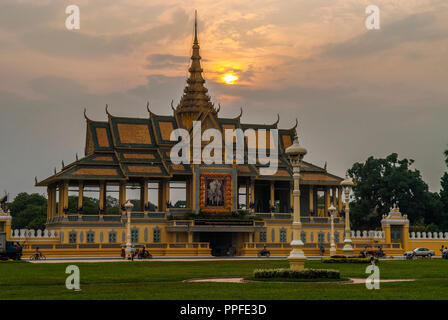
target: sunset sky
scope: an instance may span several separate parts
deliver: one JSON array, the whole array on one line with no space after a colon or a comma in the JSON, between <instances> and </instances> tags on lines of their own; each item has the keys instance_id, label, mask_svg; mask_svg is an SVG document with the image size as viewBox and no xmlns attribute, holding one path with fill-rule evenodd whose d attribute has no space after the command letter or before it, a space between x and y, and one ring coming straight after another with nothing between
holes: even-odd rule
<instances>
[{"instance_id":1,"label":"sunset sky","mask_svg":"<svg viewBox=\"0 0 448 320\"><path fill-rule=\"evenodd\" d=\"M280 128L291 128L298 117L300 141L308 150L306 160L321 166L327 161L329 171L341 176L354 162L365 161L368 156L383 157L395 151L402 157L412 158L432 191L439 191L440 177L446 169L442 155L448 144L448 0L281 0L277 1L231 0L220 1L96 0L72 1L52 0L1 0L0 9L0 193L5 188L13 196L22 191L44 193L43 189L34 187L34 176L41 180L51 175L55 166L60 171L62 159L67 164L75 160L75 153L83 156L86 130L83 108L93 120L106 120L105 105L109 103L109 111L116 116L147 117L146 100L150 101L152 112L171 116L170 102L178 103L187 77L193 34L194 9L198 11L199 37L204 74L213 102L221 104L220 117L236 117L243 106L242 123L274 123L280 113ZM365 7L376 4L381 10L381 29L368 31L365 26ZM65 27L65 8L72 3L80 7L81 29L69 31Z\"/></svg>"}]
</instances>

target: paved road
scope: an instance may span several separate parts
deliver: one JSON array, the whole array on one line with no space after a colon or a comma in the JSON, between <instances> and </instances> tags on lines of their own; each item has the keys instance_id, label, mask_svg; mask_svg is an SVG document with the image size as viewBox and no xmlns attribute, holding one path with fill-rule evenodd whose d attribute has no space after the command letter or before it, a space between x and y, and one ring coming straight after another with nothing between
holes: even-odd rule
<instances>
[{"instance_id":1,"label":"paved road","mask_svg":"<svg viewBox=\"0 0 448 320\"><path fill-rule=\"evenodd\" d=\"M134 262L166 261L168 262L191 261L227 261L258 260L284 260L287 258L286 256L272 257L267 258L263 257L195 257L169 257L162 256L158 257L154 257L151 259L134 259ZM92 263L103 262L127 262L129 261L119 257L60 257L56 258L47 258L46 260L34 261L29 261L32 263L55 263L78 262L88 262ZM405 258L401 256L395 257L382 258L381 260L401 260ZM310 260L320 260L323 256L308 256L307 259ZM29 259L22 259L26 261Z\"/></svg>"},{"instance_id":2,"label":"paved road","mask_svg":"<svg viewBox=\"0 0 448 320\"><path fill-rule=\"evenodd\" d=\"M186 261L230 261L253 260L284 260L288 257L272 257L268 258L248 257L154 257L151 259L139 259L135 258L133 262L140 262L163 261L171 262ZM93 263L102 262L131 262L130 260L126 260L122 258L108 257L63 257L59 258L47 258L46 260L32 261L29 262L33 263L55 263L78 262L89 262ZM22 260L28 260L27 258Z\"/></svg>"}]
</instances>

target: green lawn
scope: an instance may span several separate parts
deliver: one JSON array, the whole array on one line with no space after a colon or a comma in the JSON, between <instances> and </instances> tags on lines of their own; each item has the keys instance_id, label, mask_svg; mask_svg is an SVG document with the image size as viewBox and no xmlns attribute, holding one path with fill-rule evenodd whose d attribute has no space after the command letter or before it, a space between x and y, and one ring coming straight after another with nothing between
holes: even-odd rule
<instances>
[{"instance_id":1,"label":"green lawn","mask_svg":"<svg viewBox=\"0 0 448 320\"><path fill-rule=\"evenodd\" d=\"M45 264L33 264L25 262L0 262L0 299L397 299L448 299L448 260L435 259L433 260L399 261L381 261L379 265L382 279L418 279L412 282L381 283L381 290L367 290L364 284L321 283L310 282L296 283L186 283L182 280L195 278L229 276L251 277L253 269L264 268L281 268L288 267L288 261L282 260L172 262L158 261L134 262L73 263L80 268L81 278L81 292L68 291L65 287L65 268L72 263ZM341 277L367 277L364 272L367 265L359 264L325 264L318 261L306 261L306 267L336 269L341 271Z\"/></svg>"}]
</instances>

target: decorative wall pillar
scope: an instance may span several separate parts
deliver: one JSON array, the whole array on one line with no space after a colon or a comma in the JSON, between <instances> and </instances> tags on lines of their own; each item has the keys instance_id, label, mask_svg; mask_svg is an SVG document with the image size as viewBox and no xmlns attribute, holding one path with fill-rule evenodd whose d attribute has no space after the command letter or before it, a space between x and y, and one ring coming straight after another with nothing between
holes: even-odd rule
<instances>
[{"instance_id":1,"label":"decorative wall pillar","mask_svg":"<svg viewBox=\"0 0 448 320\"><path fill-rule=\"evenodd\" d=\"M332 190L332 203L334 207L337 207L338 206L337 199L337 187L333 187Z\"/></svg>"},{"instance_id":2,"label":"decorative wall pillar","mask_svg":"<svg viewBox=\"0 0 448 320\"><path fill-rule=\"evenodd\" d=\"M253 207L252 206L251 212L254 213L255 213L255 180L253 179L252 178L250 183L251 185L250 189L251 191L251 203Z\"/></svg>"},{"instance_id":3,"label":"decorative wall pillar","mask_svg":"<svg viewBox=\"0 0 448 320\"><path fill-rule=\"evenodd\" d=\"M78 192L78 201L77 210L79 213L83 206L83 200L84 188L84 184L81 180L79 183Z\"/></svg>"},{"instance_id":4,"label":"decorative wall pillar","mask_svg":"<svg viewBox=\"0 0 448 320\"><path fill-rule=\"evenodd\" d=\"M145 214L147 214L149 210L149 206L148 195L149 195L148 182L147 180L144 180L141 186L141 207Z\"/></svg>"},{"instance_id":5,"label":"decorative wall pillar","mask_svg":"<svg viewBox=\"0 0 448 320\"><path fill-rule=\"evenodd\" d=\"M52 187L48 187L47 190L48 195L47 208L47 222L51 221L54 215L53 208L53 192L54 188Z\"/></svg>"},{"instance_id":6,"label":"decorative wall pillar","mask_svg":"<svg viewBox=\"0 0 448 320\"><path fill-rule=\"evenodd\" d=\"M126 203L126 183L121 183L119 187L119 210L120 210L123 215L125 210L124 207Z\"/></svg>"},{"instance_id":7,"label":"decorative wall pillar","mask_svg":"<svg viewBox=\"0 0 448 320\"><path fill-rule=\"evenodd\" d=\"M104 181L100 182L99 202L99 213L101 216L104 212L105 208L105 203L106 185Z\"/></svg>"},{"instance_id":8,"label":"decorative wall pillar","mask_svg":"<svg viewBox=\"0 0 448 320\"><path fill-rule=\"evenodd\" d=\"M339 187L338 190L338 208L339 214L341 213L343 209L342 194L342 187Z\"/></svg>"},{"instance_id":9,"label":"decorative wall pillar","mask_svg":"<svg viewBox=\"0 0 448 320\"><path fill-rule=\"evenodd\" d=\"M63 211L64 213L67 212L68 208L68 197L69 185L67 181L65 181L64 184L64 199L63 204L64 202L63 210L65 211Z\"/></svg>"},{"instance_id":10,"label":"decorative wall pillar","mask_svg":"<svg viewBox=\"0 0 448 320\"><path fill-rule=\"evenodd\" d=\"M270 181L270 209L271 215L274 215L275 211L274 209L275 201L275 188L274 181Z\"/></svg>"},{"instance_id":11,"label":"decorative wall pillar","mask_svg":"<svg viewBox=\"0 0 448 320\"><path fill-rule=\"evenodd\" d=\"M57 216L57 186L53 186L52 189L52 199L51 204L52 208L51 213L51 217L53 218Z\"/></svg>"},{"instance_id":12,"label":"decorative wall pillar","mask_svg":"<svg viewBox=\"0 0 448 320\"><path fill-rule=\"evenodd\" d=\"M250 183L249 179L246 180L245 189L246 193L245 197L245 201L246 209L248 212L250 209Z\"/></svg>"},{"instance_id":13,"label":"decorative wall pillar","mask_svg":"<svg viewBox=\"0 0 448 320\"><path fill-rule=\"evenodd\" d=\"M158 211L160 212L164 212L165 210L165 203L164 198L165 194L164 187L164 183L161 181L159 181L158 184Z\"/></svg>"},{"instance_id":14,"label":"decorative wall pillar","mask_svg":"<svg viewBox=\"0 0 448 320\"><path fill-rule=\"evenodd\" d=\"M310 185L309 188L309 203L310 213L313 212L314 212L314 196L313 198L314 193L314 189L312 185Z\"/></svg>"},{"instance_id":15,"label":"decorative wall pillar","mask_svg":"<svg viewBox=\"0 0 448 320\"><path fill-rule=\"evenodd\" d=\"M323 216L326 217L328 216L328 211L330 204L330 194L329 187L327 186L325 187L324 196L325 200L324 201L325 205L324 206L324 212Z\"/></svg>"},{"instance_id":16,"label":"decorative wall pillar","mask_svg":"<svg viewBox=\"0 0 448 320\"><path fill-rule=\"evenodd\" d=\"M47 199L48 197L47 206L47 221L48 223L51 218L51 203L52 191L50 187L47 187Z\"/></svg>"},{"instance_id":17,"label":"decorative wall pillar","mask_svg":"<svg viewBox=\"0 0 448 320\"><path fill-rule=\"evenodd\" d=\"M290 206L291 216L294 216L293 203L294 205L294 197L293 193L294 187L294 182L291 182L290 185L290 190L289 188L290 194Z\"/></svg>"},{"instance_id":18,"label":"decorative wall pillar","mask_svg":"<svg viewBox=\"0 0 448 320\"><path fill-rule=\"evenodd\" d=\"M188 208L192 208L191 203L191 195L192 197L191 188L192 188L191 179L192 178L188 177L186 179L186 207Z\"/></svg>"},{"instance_id":19,"label":"decorative wall pillar","mask_svg":"<svg viewBox=\"0 0 448 320\"><path fill-rule=\"evenodd\" d=\"M191 208L193 212L197 212L198 210L197 194L196 189L198 181L197 182L196 173L196 165L192 165L192 170L191 189Z\"/></svg>"},{"instance_id":20,"label":"decorative wall pillar","mask_svg":"<svg viewBox=\"0 0 448 320\"><path fill-rule=\"evenodd\" d=\"M165 195L166 211L170 212L170 181L167 179L166 178L164 185L165 183Z\"/></svg>"},{"instance_id":21,"label":"decorative wall pillar","mask_svg":"<svg viewBox=\"0 0 448 320\"><path fill-rule=\"evenodd\" d=\"M59 184L58 189L58 209L57 216L59 216L59 217L63 215L63 207L64 201L63 197L64 197L63 187L64 189L63 184Z\"/></svg>"}]
</instances>

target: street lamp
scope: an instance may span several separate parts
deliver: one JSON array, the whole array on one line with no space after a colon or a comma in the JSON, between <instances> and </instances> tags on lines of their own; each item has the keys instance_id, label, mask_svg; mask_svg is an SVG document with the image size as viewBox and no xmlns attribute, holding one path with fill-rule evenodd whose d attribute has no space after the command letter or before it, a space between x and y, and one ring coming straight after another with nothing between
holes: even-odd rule
<instances>
[{"instance_id":1,"label":"street lamp","mask_svg":"<svg viewBox=\"0 0 448 320\"><path fill-rule=\"evenodd\" d=\"M292 145L288 147L285 151L288 156L293 169L294 190L293 191L293 209L294 207L292 230L293 228L293 239L291 243L292 249L288 258L291 270L303 270L306 258L302 249L304 244L301 239L302 224L300 218L300 191L299 187L300 173L300 165L304 156L306 155L307 151L304 147L300 146L297 135L295 133L294 141Z\"/></svg>"},{"instance_id":2,"label":"street lamp","mask_svg":"<svg viewBox=\"0 0 448 320\"><path fill-rule=\"evenodd\" d=\"M336 255L335 239L334 234L334 214L336 213L336 209L332 204L329 208L331 224L330 244L330 257Z\"/></svg>"},{"instance_id":3,"label":"street lamp","mask_svg":"<svg viewBox=\"0 0 448 320\"><path fill-rule=\"evenodd\" d=\"M127 215L127 239L125 253L126 257L128 260L132 258L132 254L131 249L132 245L131 240L131 212L134 206L128 199L127 204L126 202L125 207Z\"/></svg>"},{"instance_id":4,"label":"street lamp","mask_svg":"<svg viewBox=\"0 0 448 320\"><path fill-rule=\"evenodd\" d=\"M345 236L344 243L343 252L345 256L353 256L354 249L353 249L351 237L350 225L349 204L349 195L351 190L354 185L353 181L349 179L348 174L347 172L346 175L346 179L341 182L341 186L344 188L345 200Z\"/></svg>"}]
</instances>

